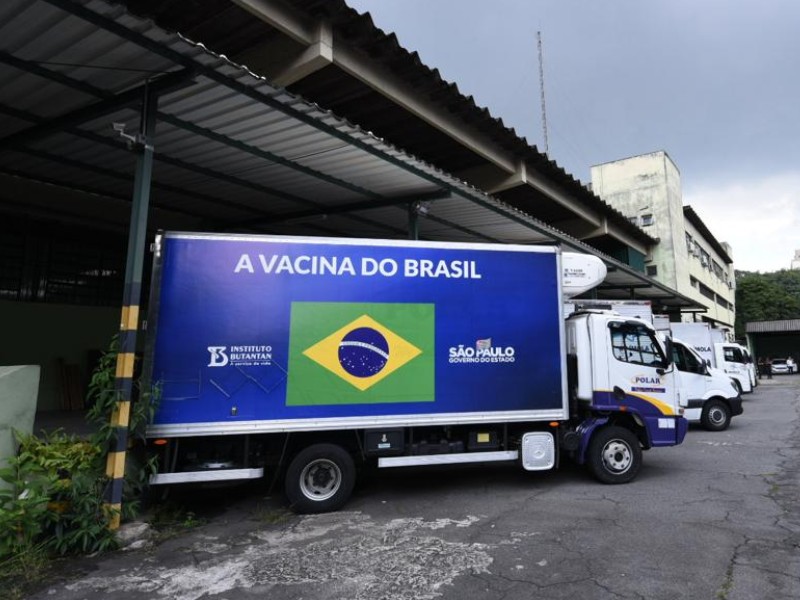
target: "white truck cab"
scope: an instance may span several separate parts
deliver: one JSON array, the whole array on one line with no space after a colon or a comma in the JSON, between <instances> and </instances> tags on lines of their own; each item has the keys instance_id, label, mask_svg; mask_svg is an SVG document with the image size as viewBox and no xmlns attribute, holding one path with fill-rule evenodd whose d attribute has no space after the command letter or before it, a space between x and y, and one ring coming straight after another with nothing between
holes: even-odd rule
<instances>
[{"instance_id":1,"label":"white truck cab","mask_svg":"<svg viewBox=\"0 0 800 600\"><path fill-rule=\"evenodd\" d=\"M703 427L710 431L721 431L728 428L732 417L743 413L741 397L731 377L723 371L710 366L704 361L692 347L678 339L673 338L672 343L673 360L678 369L681 386L685 391L687 398L684 417L691 422L700 422Z\"/></svg>"},{"instance_id":2,"label":"white truck cab","mask_svg":"<svg viewBox=\"0 0 800 600\"><path fill-rule=\"evenodd\" d=\"M747 347L740 345L739 346L741 349L744 356L747 368L750 378L752 388L757 387L758 383L758 375L756 366L749 351Z\"/></svg>"},{"instance_id":3,"label":"white truck cab","mask_svg":"<svg viewBox=\"0 0 800 600\"><path fill-rule=\"evenodd\" d=\"M684 344L693 348L701 358L711 366L723 371L734 380L740 394L752 392L754 378L751 374L752 361L748 362L744 348L737 343L724 341L724 332L713 328L709 323L670 323L670 329L673 337L682 340Z\"/></svg>"},{"instance_id":4,"label":"white truck cab","mask_svg":"<svg viewBox=\"0 0 800 600\"><path fill-rule=\"evenodd\" d=\"M570 396L579 406L578 412L607 416L596 418L599 425L611 420L636 432L644 448L674 445L680 442L685 434L686 421L682 417L684 400L680 397L677 381L678 372L652 325L640 319L625 317L610 311L591 310L574 314L566 321L567 349Z\"/></svg>"},{"instance_id":5,"label":"white truck cab","mask_svg":"<svg viewBox=\"0 0 800 600\"><path fill-rule=\"evenodd\" d=\"M750 393L753 389L753 382L754 378L751 369L752 362L748 363L743 347L735 343L717 343L713 345L713 349L715 360L712 364L723 371L734 379L740 389L741 393Z\"/></svg>"}]
</instances>

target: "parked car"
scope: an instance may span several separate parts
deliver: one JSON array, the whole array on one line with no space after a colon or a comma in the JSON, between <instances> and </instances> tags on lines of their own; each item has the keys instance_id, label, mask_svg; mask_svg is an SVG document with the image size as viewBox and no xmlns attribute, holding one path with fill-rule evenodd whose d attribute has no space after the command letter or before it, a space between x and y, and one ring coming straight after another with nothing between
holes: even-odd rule
<instances>
[{"instance_id":1,"label":"parked car","mask_svg":"<svg viewBox=\"0 0 800 600\"><path fill-rule=\"evenodd\" d=\"M774 374L789 374L798 372L798 366L792 358L774 358L771 362L771 372Z\"/></svg>"}]
</instances>

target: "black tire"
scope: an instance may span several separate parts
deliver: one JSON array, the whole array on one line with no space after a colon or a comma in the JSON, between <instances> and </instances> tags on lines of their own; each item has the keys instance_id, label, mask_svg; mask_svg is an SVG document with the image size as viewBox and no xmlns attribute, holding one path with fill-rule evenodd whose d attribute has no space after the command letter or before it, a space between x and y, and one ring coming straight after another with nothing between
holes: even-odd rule
<instances>
[{"instance_id":1,"label":"black tire","mask_svg":"<svg viewBox=\"0 0 800 600\"><path fill-rule=\"evenodd\" d=\"M735 379L732 379L733 384L736 389L739 396L743 395L743 389L739 381Z\"/></svg>"},{"instance_id":2,"label":"black tire","mask_svg":"<svg viewBox=\"0 0 800 600\"><path fill-rule=\"evenodd\" d=\"M285 481L285 493L293 511L300 513L319 513L337 510L350 498L355 482L355 466L351 455L342 447L332 444L315 444L304 449L295 456L287 469Z\"/></svg>"},{"instance_id":3,"label":"black tire","mask_svg":"<svg viewBox=\"0 0 800 600\"><path fill-rule=\"evenodd\" d=\"M701 423L704 428L709 431L722 431L728 428L732 417L730 409L725 403L719 400L709 400L704 403L701 418Z\"/></svg>"},{"instance_id":4,"label":"black tire","mask_svg":"<svg viewBox=\"0 0 800 600\"><path fill-rule=\"evenodd\" d=\"M628 483L636 477L642 465L642 450L638 439L634 433L627 429L617 426L607 426L595 432L589 444L587 462L590 471L596 479L603 483L610 484L617 484Z\"/></svg>"}]
</instances>

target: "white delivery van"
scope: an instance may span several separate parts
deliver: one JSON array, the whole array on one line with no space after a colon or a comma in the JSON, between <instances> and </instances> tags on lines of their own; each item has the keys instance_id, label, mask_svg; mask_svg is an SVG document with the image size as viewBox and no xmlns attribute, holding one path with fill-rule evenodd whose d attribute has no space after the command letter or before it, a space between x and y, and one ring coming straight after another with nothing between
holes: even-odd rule
<instances>
[{"instance_id":1,"label":"white delivery van","mask_svg":"<svg viewBox=\"0 0 800 600\"><path fill-rule=\"evenodd\" d=\"M743 347L736 343L719 341L721 332L712 328L708 323L671 323L671 332L673 337L680 339L687 345L692 347L702 359L711 366L723 371L732 378L740 393L751 393L753 388L752 378Z\"/></svg>"},{"instance_id":2,"label":"white delivery van","mask_svg":"<svg viewBox=\"0 0 800 600\"><path fill-rule=\"evenodd\" d=\"M684 417L691 422L700 422L704 428L710 431L721 431L727 429L733 416L741 415L743 410L741 397L733 379L724 372L708 365L692 347L678 339L672 338L673 361L679 372L680 385L686 392L686 406L684 410Z\"/></svg>"}]
</instances>

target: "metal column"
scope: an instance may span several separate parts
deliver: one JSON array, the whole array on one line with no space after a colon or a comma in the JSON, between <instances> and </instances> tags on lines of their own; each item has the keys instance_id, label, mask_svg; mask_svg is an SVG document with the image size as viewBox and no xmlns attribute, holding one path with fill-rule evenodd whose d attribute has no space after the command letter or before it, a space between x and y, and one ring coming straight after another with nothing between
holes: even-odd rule
<instances>
[{"instance_id":1,"label":"metal column","mask_svg":"<svg viewBox=\"0 0 800 600\"><path fill-rule=\"evenodd\" d=\"M418 202L408 202L408 240L419 240L419 235L418 221L419 217L418 210L419 204Z\"/></svg>"},{"instance_id":2,"label":"metal column","mask_svg":"<svg viewBox=\"0 0 800 600\"><path fill-rule=\"evenodd\" d=\"M153 160L153 149L152 142L155 130L158 96L146 86L143 93L139 133L132 142L132 147L137 153L137 160L133 194L119 338L119 352L116 365L115 393L118 400L116 409L112 413L110 426L115 430L115 437L108 452L106 471L109 482L105 496L110 529L119 528L122 497L133 383L134 367L144 255L146 248L146 235Z\"/></svg>"}]
</instances>

